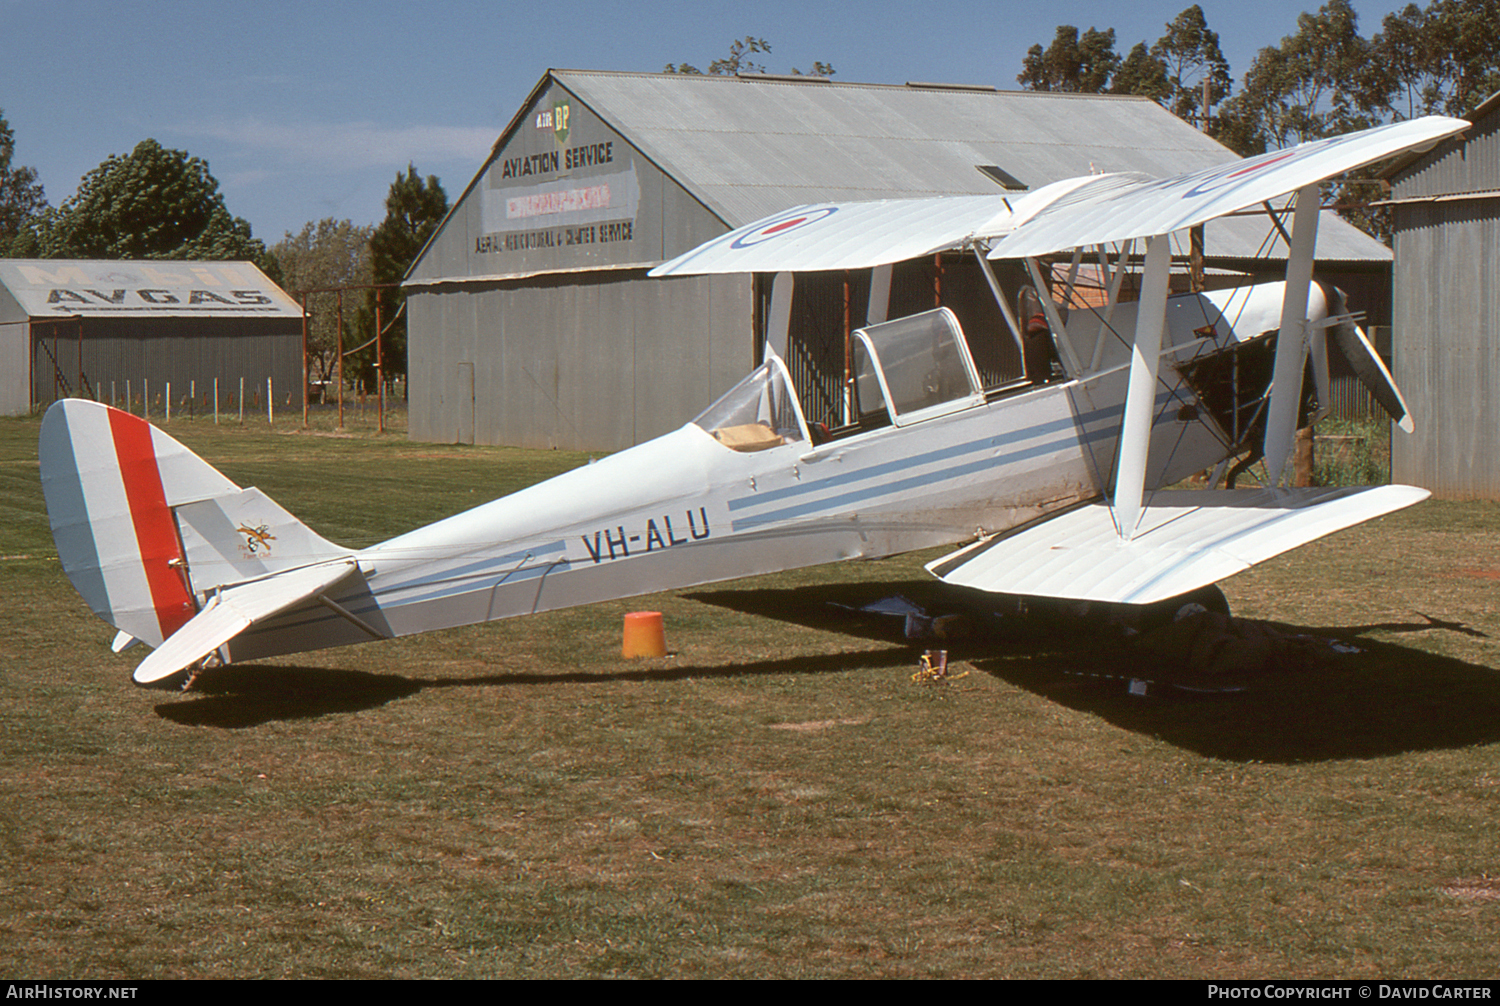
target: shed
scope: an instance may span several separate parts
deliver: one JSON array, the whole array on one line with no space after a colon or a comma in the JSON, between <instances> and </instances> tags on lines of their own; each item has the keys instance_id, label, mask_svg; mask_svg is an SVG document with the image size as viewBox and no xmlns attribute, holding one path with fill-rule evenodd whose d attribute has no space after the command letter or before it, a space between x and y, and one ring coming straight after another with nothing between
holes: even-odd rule
<instances>
[{"instance_id":1,"label":"shed","mask_svg":"<svg viewBox=\"0 0 1500 1006\"><path fill-rule=\"evenodd\" d=\"M299 400L302 376L301 307L249 262L156 261L0 260L0 415L26 414L62 397L87 397L124 405L127 387L134 402L148 386L157 399L170 381L178 398L195 383L201 394L209 394L216 377L226 397L243 378L249 393L264 394L268 377L279 396L281 388Z\"/></svg>"},{"instance_id":2,"label":"shed","mask_svg":"<svg viewBox=\"0 0 1500 1006\"><path fill-rule=\"evenodd\" d=\"M1397 164L1389 172L1394 210L1393 339L1394 375L1410 405L1416 432L1392 438L1392 480L1422 486L1445 498L1500 498L1500 93L1483 102L1469 117L1474 126L1460 137L1445 141L1430 151Z\"/></svg>"},{"instance_id":3,"label":"shed","mask_svg":"<svg viewBox=\"0 0 1500 1006\"><path fill-rule=\"evenodd\" d=\"M615 450L661 434L686 421L756 364L770 277L732 276L648 279L646 270L719 234L791 206L826 201L1021 191L1090 172L1141 171L1163 176L1233 160L1234 154L1145 98L1014 91L941 84L878 85L764 75L729 77L551 70L541 78L407 276L410 436L416 440ZM862 323L869 275L799 277L790 365L810 420L835 407L845 330ZM951 305L964 323L999 321L975 263L953 255L902 267L893 282L892 307ZM1320 230L1318 259L1358 301L1345 276L1364 281L1378 314L1388 280L1389 250L1328 213ZM1277 241L1264 217L1215 220L1206 233L1209 265L1245 269ZM997 341L991 367L1020 369L1008 340Z\"/></svg>"}]
</instances>

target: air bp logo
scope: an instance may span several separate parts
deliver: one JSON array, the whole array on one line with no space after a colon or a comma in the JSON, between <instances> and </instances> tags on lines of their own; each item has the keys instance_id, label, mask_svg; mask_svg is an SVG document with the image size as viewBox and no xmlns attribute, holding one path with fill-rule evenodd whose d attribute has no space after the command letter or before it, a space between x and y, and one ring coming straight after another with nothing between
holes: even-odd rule
<instances>
[{"instance_id":1,"label":"air bp logo","mask_svg":"<svg viewBox=\"0 0 1500 1006\"><path fill-rule=\"evenodd\" d=\"M568 139L570 107L566 102L554 103L552 120L554 135L558 146L565 146Z\"/></svg>"}]
</instances>

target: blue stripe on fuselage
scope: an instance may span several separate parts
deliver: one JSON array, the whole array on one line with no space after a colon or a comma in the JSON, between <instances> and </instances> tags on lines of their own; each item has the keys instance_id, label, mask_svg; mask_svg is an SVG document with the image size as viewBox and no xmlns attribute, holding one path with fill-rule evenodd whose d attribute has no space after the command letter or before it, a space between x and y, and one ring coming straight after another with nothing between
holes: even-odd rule
<instances>
[{"instance_id":1,"label":"blue stripe on fuselage","mask_svg":"<svg viewBox=\"0 0 1500 1006\"><path fill-rule=\"evenodd\" d=\"M531 557L538 557L557 552L565 552L566 545L562 540L541 546L520 550L502 555L473 561L463 565L445 569L440 572L415 577L409 580L383 584L379 587L381 593L410 588L462 577L472 574L481 576L498 571L493 568L500 564L518 564ZM383 554L377 549L365 554L368 559L378 564ZM544 567L526 567L531 568L551 568L556 562L550 562ZM385 554L397 555L393 552Z\"/></svg>"},{"instance_id":2,"label":"blue stripe on fuselage","mask_svg":"<svg viewBox=\"0 0 1500 1006\"><path fill-rule=\"evenodd\" d=\"M1054 438L1042 444L989 456L935 473L925 473L780 508L733 520L732 530L740 530L794 518L823 509L864 503L876 498L971 475L997 465L1017 462L1115 437L1115 429L1098 425L1123 416L1123 404L1044 422L1031 426L904 458L884 462L869 467L731 500L728 505L731 512L878 478L989 449L1066 432L1074 435ZM1156 402L1159 408L1178 395L1173 387L1159 393ZM1157 423L1168 418L1159 413Z\"/></svg>"}]
</instances>

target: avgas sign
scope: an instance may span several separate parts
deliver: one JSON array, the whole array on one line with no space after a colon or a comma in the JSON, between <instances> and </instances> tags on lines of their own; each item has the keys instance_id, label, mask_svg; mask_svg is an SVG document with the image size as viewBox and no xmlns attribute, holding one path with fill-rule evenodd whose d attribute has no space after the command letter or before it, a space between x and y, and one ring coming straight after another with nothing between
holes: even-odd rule
<instances>
[{"instance_id":1,"label":"avgas sign","mask_svg":"<svg viewBox=\"0 0 1500 1006\"><path fill-rule=\"evenodd\" d=\"M188 316L195 315L277 315L300 318L300 307L249 263L197 262L44 261L0 261L0 279L31 317L90 315Z\"/></svg>"}]
</instances>

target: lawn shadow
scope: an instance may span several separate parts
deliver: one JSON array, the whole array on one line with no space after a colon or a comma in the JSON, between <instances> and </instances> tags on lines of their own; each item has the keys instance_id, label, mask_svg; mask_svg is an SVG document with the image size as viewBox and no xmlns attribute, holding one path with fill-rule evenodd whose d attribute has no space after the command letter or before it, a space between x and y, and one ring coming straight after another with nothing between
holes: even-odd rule
<instances>
[{"instance_id":1,"label":"lawn shadow","mask_svg":"<svg viewBox=\"0 0 1500 1006\"><path fill-rule=\"evenodd\" d=\"M1407 622L1315 627L1261 622L1279 637L1302 637L1259 671L1212 676L1147 655L1098 612L1080 617L1074 606L1050 601L1022 614L1006 609L1004 596L958 591L933 581L905 580L771 590L723 590L686 595L704 603L867 639L901 640L905 623L889 616L859 615L835 604L855 608L897 593L934 613L961 612L960 639L910 641L908 652L939 646L949 649L950 661L969 661L975 668L1047 699L1212 758L1283 763L1388 756L1418 750L1457 748L1500 741L1500 670L1368 637L1373 632L1421 635L1439 633L1485 638L1481 631L1426 616ZM1144 696L1130 694L1132 681L1146 682ZM1329 644L1337 640L1359 652L1341 652Z\"/></svg>"},{"instance_id":2,"label":"lawn shadow","mask_svg":"<svg viewBox=\"0 0 1500 1006\"><path fill-rule=\"evenodd\" d=\"M535 687L846 672L851 664L879 668L914 667L920 650L943 647L958 661L1044 698L1211 758L1282 763L1388 756L1416 750L1457 748L1500 741L1500 671L1369 637L1369 633L1484 635L1466 626L1430 619L1364 625L1313 627L1266 623L1279 635L1313 637L1270 668L1236 677L1169 668L1144 654L1104 616L1083 615L1067 603L1034 604L1019 612L1012 598L958 590L932 580L909 579L797 587L700 591L683 596L688 600L863 640L858 652L805 654L719 665L687 666L671 658L614 670L482 673L465 677L431 678L301 666L239 665L205 671L195 686L196 701L161 703L156 713L178 724L236 729L373 708L432 688ZM899 594L934 615L959 614L950 639L908 639L905 618L858 611L867 604ZM1338 653L1325 640L1353 643L1360 652ZM1130 694L1131 681L1146 681L1145 697Z\"/></svg>"},{"instance_id":3,"label":"lawn shadow","mask_svg":"<svg viewBox=\"0 0 1500 1006\"><path fill-rule=\"evenodd\" d=\"M337 713L347 713L373 708L420 691L420 683L398 676L330 668L245 664L220 667L203 672L193 686L194 701L163 702L155 707L157 715L180 725L243 729L275 721L306 719Z\"/></svg>"},{"instance_id":4,"label":"lawn shadow","mask_svg":"<svg viewBox=\"0 0 1500 1006\"><path fill-rule=\"evenodd\" d=\"M977 668L1064 706L1098 715L1116 725L1216 759L1287 763L1391 756L1421 750L1452 749L1500 741L1500 671L1396 644L1359 638L1360 627L1314 627L1266 623L1279 633L1321 640L1354 640L1360 652L1310 651L1257 672L1230 679L1164 673L1121 644L1001 654L973 662ZM1129 681L1149 680L1144 697L1129 694Z\"/></svg>"},{"instance_id":5,"label":"lawn shadow","mask_svg":"<svg viewBox=\"0 0 1500 1006\"><path fill-rule=\"evenodd\" d=\"M762 675L806 675L845 672L853 662L862 667L902 667L914 661L909 646L894 645L882 650L847 653L795 655L781 658L702 666L680 664L673 656L622 669L531 673L508 672L460 677L424 678L315 667L248 664L215 668L202 673L191 690L194 700L161 703L155 708L158 715L181 725L244 729L276 721L289 721L365 710L430 689L490 687L540 687L573 684L596 685L629 681L664 682L691 679L740 678Z\"/></svg>"}]
</instances>

